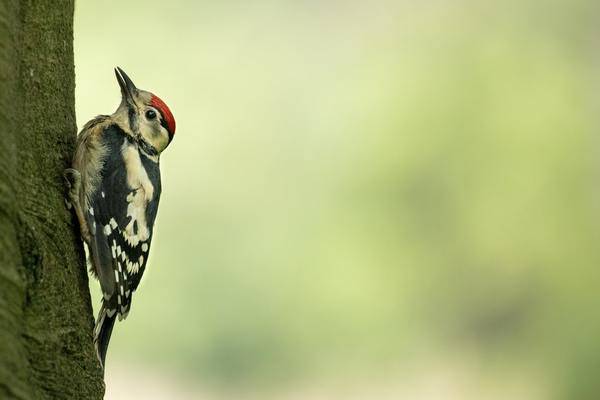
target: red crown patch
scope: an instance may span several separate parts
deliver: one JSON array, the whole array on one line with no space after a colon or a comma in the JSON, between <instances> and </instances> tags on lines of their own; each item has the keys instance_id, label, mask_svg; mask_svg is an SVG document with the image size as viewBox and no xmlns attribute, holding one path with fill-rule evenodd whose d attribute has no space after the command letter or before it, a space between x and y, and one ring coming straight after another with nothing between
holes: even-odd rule
<instances>
[{"instance_id":1,"label":"red crown patch","mask_svg":"<svg viewBox=\"0 0 600 400\"><path fill-rule=\"evenodd\" d=\"M163 119L166 123L170 134L174 135L176 127L175 119L169 108L161 99L154 95L152 95L151 100L151 105L157 109L162 115Z\"/></svg>"}]
</instances>

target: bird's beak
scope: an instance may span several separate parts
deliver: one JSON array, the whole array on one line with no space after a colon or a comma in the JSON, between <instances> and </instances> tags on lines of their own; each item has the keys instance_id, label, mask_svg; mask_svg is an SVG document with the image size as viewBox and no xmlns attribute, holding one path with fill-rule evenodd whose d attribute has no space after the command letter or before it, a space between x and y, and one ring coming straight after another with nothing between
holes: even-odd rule
<instances>
[{"instance_id":1,"label":"bird's beak","mask_svg":"<svg viewBox=\"0 0 600 400\"><path fill-rule=\"evenodd\" d=\"M115 71L116 77L121 89L122 97L131 107L135 105L134 97L138 95L138 90L132 81L124 71L120 68L116 66Z\"/></svg>"}]
</instances>

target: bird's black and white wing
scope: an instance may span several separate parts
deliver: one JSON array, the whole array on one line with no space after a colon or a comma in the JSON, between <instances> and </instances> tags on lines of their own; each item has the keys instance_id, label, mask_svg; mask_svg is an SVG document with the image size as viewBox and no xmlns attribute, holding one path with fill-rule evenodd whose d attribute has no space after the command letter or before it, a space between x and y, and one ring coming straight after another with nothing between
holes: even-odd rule
<instances>
[{"instance_id":1,"label":"bird's black and white wing","mask_svg":"<svg viewBox=\"0 0 600 400\"><path fill-rule=\"evenodd\" d=\"M130 310L132 295L138 286L147 262L161 189L158 159L154 160L139 151L137 145L133 144L118 126L112 125L106 132L103 145L108 147L101 172L100 179L90 199L89 217L93 229L92 252L97 254L95 267L100 278L104 275L111 274L110 278L100 279L103 293L103 301L94 332L94 339L99 357L103 365L109 340L116 317L125 318Z\"/></svg>"}]
</instances>

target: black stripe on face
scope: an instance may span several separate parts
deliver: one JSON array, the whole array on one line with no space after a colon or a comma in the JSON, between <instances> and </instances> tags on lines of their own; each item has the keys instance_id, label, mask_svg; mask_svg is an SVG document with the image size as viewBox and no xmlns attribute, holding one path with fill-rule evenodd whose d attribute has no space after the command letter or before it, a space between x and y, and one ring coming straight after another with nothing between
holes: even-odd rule
<instances>
[{"instance_id":1,"label":"black stripe on face","mask_svg":"<svg viewBox=\"0 0 600 400\"><path fill-rule=\"evenodd\" d=\"M158 111L160 115L160 122L161 126L165 128L169 135L169 143L170 143L173 137L173 133L170 131L166 121L162 113L163 112Z\"/></svg>"},{"instance_id":2,"label":"black stripe on face","mask_svg":"<svg viewBox=\"0 0 600 400\"><path fill-rule=\"evenodd\" d=\"M153 156L158 155L158 151L150 144L146 142L143 138L140 138L137 142L139 143L138 144L148 155Z\"/></svg>"}]
</instances>

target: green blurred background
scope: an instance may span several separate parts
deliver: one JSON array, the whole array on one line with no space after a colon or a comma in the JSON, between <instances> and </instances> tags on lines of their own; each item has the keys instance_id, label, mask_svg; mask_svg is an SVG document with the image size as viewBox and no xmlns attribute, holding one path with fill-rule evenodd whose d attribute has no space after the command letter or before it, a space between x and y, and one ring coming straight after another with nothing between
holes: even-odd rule
<instances>
[{"instance_id":1,"label":"green blurred background","mask_svg":"<svg viewBox=\"0 0 600 400\"><path fill-rule=\"evenodd\" d=\"M112 113L121 98L112 68L119 64L139 87L155 92L171 107L178 123L175 139L161 159L163 192L149 265L128 320L115 328L107 361L108 399L154 398L189 399L595 399L600 397L600 334L598 276L600 261L600 142L598 133L599 15L596 1L316 1L200 2L175 1L77 2L75 17L76 104L79 127L98 113ZM95 280L91 285L95 303L100 297Z\"/></svg>"}]
</instances>

